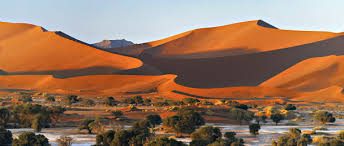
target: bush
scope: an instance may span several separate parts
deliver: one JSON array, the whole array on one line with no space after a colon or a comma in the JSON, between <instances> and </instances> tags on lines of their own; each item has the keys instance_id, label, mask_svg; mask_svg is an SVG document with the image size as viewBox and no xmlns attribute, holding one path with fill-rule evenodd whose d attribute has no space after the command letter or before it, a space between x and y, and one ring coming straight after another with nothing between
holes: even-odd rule
<instances>
[{"instance_id":1,"label":"bush","mask_svg":"<svg viewBox=\"0 0 344 146\"><path fill-rule=\"evenodd\" d=\"M123 112L119 110L114 110L116 111L112 111L111 114L112 115L116 118L121 117L123 114Z\"/></svg>"},{"instance_id":2,"label":"bush","mask_svg":"<svg viewBox=\"0 0 344 146\"><path fill-rule=\"evenodd\" d=\"M160 115L148 115L146 118L146 120L153 126L151 127L156 127L154 126L158 125L162 123L162 117L161 119Z\"/></svg>"},{"instance_id":3,"label":"bush","mask_svg":"<svg viewBox=\"0 0 344 146\"><path fill-rule=\"evenodd\" d=\"M59 146L72 146L73 140L73 138L72 137L64 136L60 136L59 140L58 138L57 140L57 144L58 142Z\"/></svg>"},{"instance_id":4,"label":"bush","mask_svg":"<svg viewBox=\"0 0 344 146\"><path fill-rule=\"evenodd\" d=\"M195 131L198 127L205 124L205 121L201 115L193 110L194 109L184 108L178 111L176 115L167 117L167 118L163 120L163 125L168 127L175 131L177 134L178 137L180 135L178 134L186 133L190 134Z\"/></svg>"},{"instance_id":5,"label":"bush","mask_svg":"<svg viewBox=\"0 0 344 146\"><path fill-rule=\"evenodd\" d=\"M43 135L35 135L35 133L31 132L22 132L18 137L18 139L14 139L12 145L23 146L49 146L49 143L47 138Z\"/></svg>"},{"instance_id":6,"label":"bush","mask_svg":"<svg viewBox=\"0 0 344 146\"><path fill-rule=\"evenodd\" d=\"M284 116L282 114L278 113L273 113L275 114L271 114L270 118L274 121L273 122L277 123L276 124L276 125L282 120L284 120Z\"/></svg>"},{"instance_id":7,"label":"bush","mask_svg":"<svg viewBox=\"0 0 344 146\"><path fill-rule=\"evenodd\" d=\"M259 124L250 124L249 127L250 133L254 135L258 135L259 134L260 126Z\"/></svg>"},{"instance_id":8,"label":"bush","mask_svg":"<svg viewBox=\"0 0 344 146\"><path fill-rule=\"evenodd\" d=\"M291 104L287 104L284 108L284 109L289 111L290 110L296 110L296 107L295 106Z\"/></svg>"},{"instance_id":9,"label":"bush","mask_svg":"<svg viewBox=\"0 0 344 146\"><path fill-rule=\"evenodd\" d=\"M183 100L184 104L193 104L201 102L197 99L191 98L184 98Z\"/></svg>"},{"instance_id":10,"label":"bush","mask_svg":"<svg viewBox=\"0 0 344 146\"><path fill-rule=\"evenodd\" d=\"M12 140L12 135L11 131L7 130L3 128L0 128L0 145L7 145L11 144L13 139Z\"/></svg>"},{"instance_id":11,"label":"bush","mask_svg":"<svg viewBox=\"0 0 344 146\"><path fill-rule=\"evenodd\" d=\"M118 104L118 100L117 102L113 97L108 97L103 100L103 104L109 106L116 106Z\"/></svg>"},{"instance_id":12,"label":"bush","mask_svg":"<svg viewBox=\"0 0 344 146\"><path fill-rule=\"evenodd\" d=\"M191 143L195 143L192 145L201 145L199 144L195 144L198 143L209 144L215 142L215 140L222 137L222 134L219 128L218 127L208 126L204 126L202 127L196 131L192 133L191 137L192 141Z\"/></svg>"},{"instance_id":13,"label":"bush","mask_svg":"<svg viewBox=\"0 0 344 146\"><path fill-rule=\"evenodd\" d=\"M329 122L333 123L333 121L334 123L336 119L334 118L332 114L326 111L317 111L314 116L314 119L319 122L323 124L325 124Z\"/></svg>"},{"instance_id":14,"label":"bush","mask_svg":"<svg viewBox=\"0 0 344 146\"><path fill-rule=\"evenodd\" d=\"M149 146L186 146L183 142L177 141L174 139L170 139L166 137L159 137L161 138L157 138L152 141L151 141L146 145Z\"/></svg>"},{"instance_id":15,"label":"bush","mask_svg":"<svg viewBox=\"0 0 344 146\"><path fill-rule=\"evenodd\" d=\"M95 102L91 99L83 99L81 102L82 105L90 106L95 105Z\"/></svg>"},{"instance_id":16,"label":"bush","mask_svg":"<svg viewBox=\"0 0 344 146\"><path fill-rule=\"evenodd\" d=\"M64 97L61 102L65 105L73 105L71 104L75 103L79 102L78 96L74 95L69 95L65 97Z\"/></svg>"},{"instance_id":17,"label":"bush","mask_svg":"<svg viewBox=\"0 0 344 146\"><path fill-rule=\"evenodd\" d=\"M0 107L0 129L2 128L6 128L8 122L10 118L10 112L7 108L3 107Z\"/></svg>"},{"instance_id":18,"label":"bush","mask_svg":"<svg viewBox=\"0 0 344 146\"><path fill-rule=\"evenodd\" d=\"M51 103L55 102L55 97L50 95L46 95L48 96L45 96L45 102Z\"/></svg>"}]
</instances>

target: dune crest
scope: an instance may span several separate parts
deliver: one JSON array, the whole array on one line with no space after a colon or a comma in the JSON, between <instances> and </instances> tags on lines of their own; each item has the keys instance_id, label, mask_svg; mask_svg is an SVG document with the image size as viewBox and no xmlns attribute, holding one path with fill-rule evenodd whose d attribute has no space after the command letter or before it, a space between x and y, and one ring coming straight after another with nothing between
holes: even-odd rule
<instances>
[{"instance_id":1,"label":"dune crest","mask_svg":"<svg viewBox=\"0 0 344 146\"><path fill-rule=\"evenodd\" d=\"M65 33L57 31L58 32L47 31L41 27L28 24L7 23L1 22L0 25L0 69L10 74L15 74L35 72L35 73L44 72L52 72L70 70L80 70L80 75L83 69L92 68L105 68L103 69L93 70L93 74L111 74L123 70L137 68L143 65L142 61L138 59L111 53L94 48L89 46L85 43L81 43L72 37L65 35L61 35Z\"/></svg>"}]
</instances>

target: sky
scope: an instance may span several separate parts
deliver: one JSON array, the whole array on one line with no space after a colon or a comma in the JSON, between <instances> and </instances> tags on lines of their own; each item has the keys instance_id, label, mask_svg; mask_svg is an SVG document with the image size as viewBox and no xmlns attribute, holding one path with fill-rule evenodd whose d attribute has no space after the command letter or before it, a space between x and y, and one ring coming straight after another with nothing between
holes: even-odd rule
<instances>
[{"instance_id":1,"label":"sky","mask_svg":"<svg viewBox=\"0 0 344 146\"><path fill-rule=\"evenodd\" d=\"M310 31L319 31L344 32L344 0L235 0L1 0L0 9L0 21L6 22L27 23L41 26L51 31L62 31L80 40L90 43L94 43L106 39L126 39L136 43L140 43L157 40L181 33L192 29L225 25L245 21L261 19L281 29L301 30Z\"/></svg>"}]
</instances>

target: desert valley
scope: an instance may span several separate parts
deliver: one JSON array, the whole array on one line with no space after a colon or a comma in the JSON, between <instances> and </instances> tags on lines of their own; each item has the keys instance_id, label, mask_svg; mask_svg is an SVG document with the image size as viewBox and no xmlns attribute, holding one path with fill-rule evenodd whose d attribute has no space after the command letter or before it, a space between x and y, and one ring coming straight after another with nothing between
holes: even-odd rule
<instances>
[{"instance_id":1,"label":"desert valley","mask_svg":"<svg viewBox=\"0 0 344 146\"><path fill-rule=\"evenodd\" d=\"M298 31L279 28L262 20L254 20L215 27L192 30L155 41L138 44L125 40L106 40L92 45L60 31L50 31L34 24L0 22L0 103L1 107L0 112L2 132L9 130L13 138L13 144L21 145L20 141L24 131L44 135L51 145L62 145L60 141L70 138L74 145L129 145L142 145L157 146L169 141L171 146L187 145L209 145L214 146L231 145L274 145L283 146L287 144L301 146L307 145L344 144L344 119L343 107L344 99L344 33L337 33L317 31ZM138 133L127 140L122 134L131 130ZM175 119L191 121L194 123L175 124L181 122ZM6 140L0 136L0 142Z\"/></svg>"}]
</instances>

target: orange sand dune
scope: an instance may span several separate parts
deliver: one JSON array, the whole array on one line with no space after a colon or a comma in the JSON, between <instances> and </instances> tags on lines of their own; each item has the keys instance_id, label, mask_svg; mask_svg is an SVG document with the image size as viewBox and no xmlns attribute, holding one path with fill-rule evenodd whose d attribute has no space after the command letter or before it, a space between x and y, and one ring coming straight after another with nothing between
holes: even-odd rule
<instances>
[{"instance_id":1,"label":"orange sand dune","mask_svg":"<svg viewBox=\"0 0 344 146\"><path fill-rule=\"evenodd\" d=\"M337 86L334 85L327 88L322 89L312 92L308 92L303 94L298 97L292 99L290 100L299 101L313 102L324 103L334 103L339 102L343 103L344 101L343 87Z\"/></svg>"},{"instance_id":2,"label":"orange sand dune","mask_svg":"<svg viewBox=\"0 0 344 146\"><path fill-rule=\"evenodd\" d=\"M75 74L79 75L84 74L111 74L122 70L126 70L142 66L143 62L138 59L133 58L110 53L94 48L82 43L75 41L76 39L70 37L60 32L52 32L46 31L41 27L28 24L10 23L0 22L0 69L11 74L30 74L30 72L36 74L53 74L58 71L61 74Z\"/></svg>"},{"instance_id":3,"label":"orange sand dune","mask_svg":"<svg viewBox=\"0 0 344 146\"><path fill-rule=\"evenodd\" d=\"M165 57L192 58L208 58L238 55L268 51L285 48L306 44L342 35L338 33L322 32L300 31L293 31L276 29L272 26L261 20L256 20L217 27L197 29L164 39L152 42L115 49L112 50L122 53L132 55L138 55L144 53L149 54L154 56Z\"/></svg>"},{"instance_id":4,"label":"orange sand dune","mask_svg":"<svg viewBox=\"0 0 344 146\"><path fill-rule=\"evenodd\" d=\"M328 88L332 86L338 86L344 88L344 76L343 78L344 70L344 56L339 56L331 55L331 56L312 58L301 62L293 66L279 74L268 80L262 83L260 86L269 87L273 87L289 89L303 91L313 91Z\"/></svg>"},{"instance_id":5,"label":"orange sand dune","mask_svg":"<svg viewBox=\"0 0 344 146\"><path fill-rule=\"evenodd\" d=\"M106 95L117 94L143 93L156 92L158 86L164 82L175 78L174 75L148 76L126 75L97 75L76 77L61 79L55 78L50 75L9 75L7 76L0 76L0 89L15 89L34 90L43 92L62 93L92 94Z\"/></svg>"}]
</instances>

